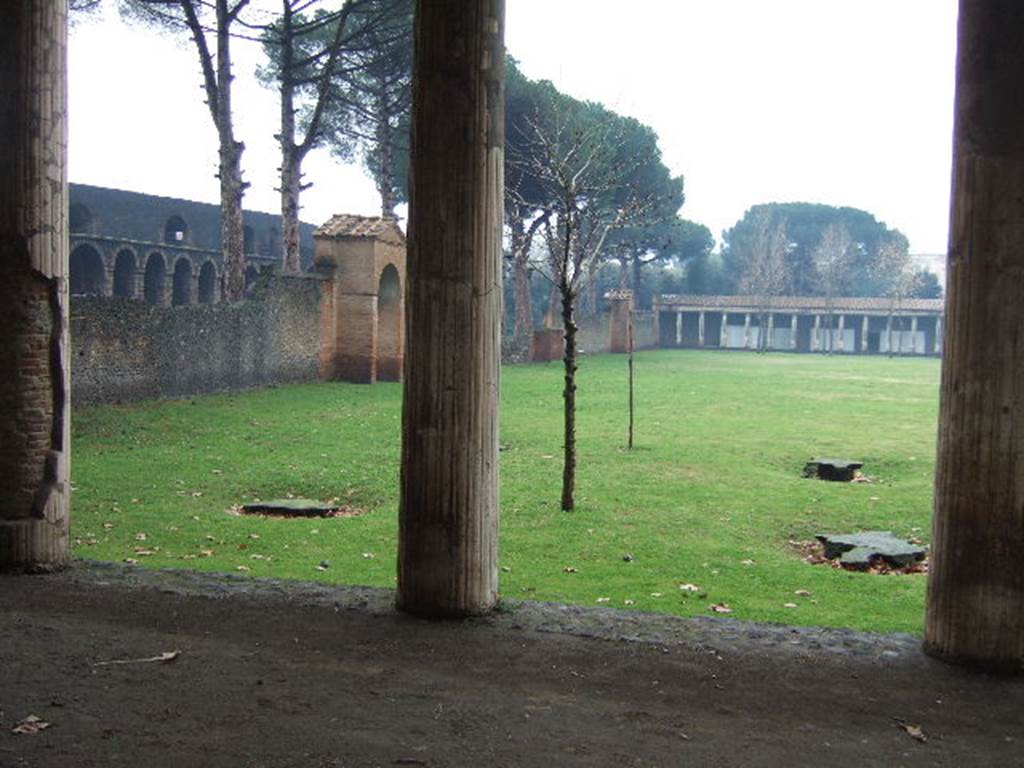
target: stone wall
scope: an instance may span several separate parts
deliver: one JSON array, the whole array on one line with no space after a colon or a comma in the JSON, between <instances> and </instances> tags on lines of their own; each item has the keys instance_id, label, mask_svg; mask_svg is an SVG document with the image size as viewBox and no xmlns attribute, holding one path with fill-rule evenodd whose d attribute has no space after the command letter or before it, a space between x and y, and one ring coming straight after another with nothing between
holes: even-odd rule
<instances>
[{"instance_id":1,"label":"stone wall","mask_svg":"<svg viewBox=\"0 0 1024 768\"><path fill-rule=\"evenodd\" d=\"M611 314L606 312L599 315L590 316L580 321L577 342L579 348L586 354L608 353L611 348ZM658 341L655 316L653 312L633 310L634 342L636 349L654 348L658 346Z\"/></svg>"},{"instance_id":2,"label":"stone wall","mask_svg":"<svg viewBox=\"0 0 1024 768\"><path fill-rule=\"evenodd\" d=\"M71 302L71 358L72 400L77 406L163 397L182 397L218 391L234 391L271 384L318 379L320 351L320 321L321 277L307 276L266 276L258 285L252 298L242 303L157 307L130 300L77 296Z\"/></svg>"}]
</instances>

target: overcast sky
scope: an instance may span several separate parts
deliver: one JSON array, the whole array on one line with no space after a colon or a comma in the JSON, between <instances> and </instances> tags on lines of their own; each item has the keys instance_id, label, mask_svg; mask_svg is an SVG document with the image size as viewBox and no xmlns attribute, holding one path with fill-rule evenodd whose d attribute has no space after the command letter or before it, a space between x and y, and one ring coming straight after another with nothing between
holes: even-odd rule
<instances>
[{"instance_id":1,"label":"overcast sky","mask_svg":"<svg viewBox=\"0 0 1024 768\"><path fill-rule=\"evenodd\" d=\"M772 201L805 201L860 207L908 235L913 253L944 253L947 247L956 15L956 0L570 0L507 0L507 47L529 77L550 79L566 94L597 101L651 125L657 131L666 163L687 181L683 216L706 224L717 238L753 204ZM105 18L76 25L70 34L70 180L217 203L216 134L201 97L198 63L188 42L122 24L114 13ZM279 211L275 174L279 162L273 136L278 123L275 95L254 82L253 73L260 52L241 41L236 44L236 135L247 144L242 163L251 186L246 199L248 209ZM340 166L323 150L308 159L305 170L315 186L303 195L303 219L317 224L336 212L375 213L380 207L372 184L359 168Z\"/></svg>"}]
</instances>

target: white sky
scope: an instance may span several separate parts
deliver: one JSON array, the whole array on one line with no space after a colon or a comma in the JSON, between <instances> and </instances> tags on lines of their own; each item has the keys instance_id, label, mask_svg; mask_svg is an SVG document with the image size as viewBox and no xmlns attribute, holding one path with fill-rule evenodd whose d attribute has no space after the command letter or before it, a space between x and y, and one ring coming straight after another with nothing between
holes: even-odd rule
<instances>
[{"instance_id":1,"label":"white sky","mask_svg":"<svg viewBox=\"0 0 1024 768\"><path fill-rule=\"evenodd\" d=\"M949 200L956 0L630 0L507 0L507 47L529 77L550 79L566 94L597 101L651 125L658 132L666 164L687 178L683 216L706 224L718 239L753 203L803 201L860 207L908 235L913 253L943 253L946 249ZM216 134L201 97L198 63L190 42L123 25L112 12L103 20L79 24L70 32L70 180L217 203ZM257 85L252 75L260 54L252 44L236 42L235 133L245 144L246 208L279 211L276 187L278 107L273 93ZM303 195L303 220L318 224L336 212L375 213L379 206L374 187L359 168L337 165L323 149L309 156L304 169L315 186Z\"/></svg>"}]
</instances>

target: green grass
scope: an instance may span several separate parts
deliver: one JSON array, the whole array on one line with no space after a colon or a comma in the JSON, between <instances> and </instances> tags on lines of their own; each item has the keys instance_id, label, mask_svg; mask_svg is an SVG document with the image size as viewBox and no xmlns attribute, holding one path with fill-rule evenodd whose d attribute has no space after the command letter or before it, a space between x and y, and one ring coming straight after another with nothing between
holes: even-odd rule
<instances>
[{"instance_id":1,"label":"green grass","mask_svg":"<svg viewBox=\"0 0 1024 768\"><path fill-rule=\"evenodd\" d=\"M576 512L560 512L561 370L559 365L512 366L503 370L502 439L501 592L506 597L607 605L688 615L707 614L711 603L727 602L736 618L919 633L922 629L925 576L860 574L805 564L788 543L824 531L883 529L929 541L939 363L935 360L653 350L637 355L637 447L625 451L626 360L621 355L586 358L581 366L578 414L579 463ZM394 586L401 387L392 383L367 386L319 383L189 400L79 410L73 417L73 534L78 557L269 576L383 586ZM367 511L359 517L306 520L266 519L228 515L232 505L291 494L323 500L338 498ZM871 484L833 484L800 478L803 463L815 454L863 459ZM683 593L680 583L698 584L702 594Z\"/></svg>"}]
</instances>

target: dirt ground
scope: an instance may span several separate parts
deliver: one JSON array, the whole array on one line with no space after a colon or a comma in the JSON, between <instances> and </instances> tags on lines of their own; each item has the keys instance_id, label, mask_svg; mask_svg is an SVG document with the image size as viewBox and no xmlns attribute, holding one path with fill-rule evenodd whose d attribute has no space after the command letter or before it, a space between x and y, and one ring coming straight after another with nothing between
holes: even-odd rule
<instances>
[{"instance_id":1,"label":"dirt ground","mask_svg":"<svg viewBox=\"0 0 1024 768\"><path fill-rule=\"evenodd\" d=\"M426 622L396 614L388 591L268 581L174 571L138 571L127 567L79 564L63 575L0 577L0 767L89 766L223 766L257 768L344 766L1024 766L1024 680L996 678L944 665L921 655L916 638L751 624L723 618L691 619L534 603L515 604L490 618L456 623ZM52 725L36 734L14 734L11 729L31 714ZM151 657L180 650L174 662L98 663ZM913 737L904 727L920 727L924 742Z\"/></svg>"}]
</instances>

